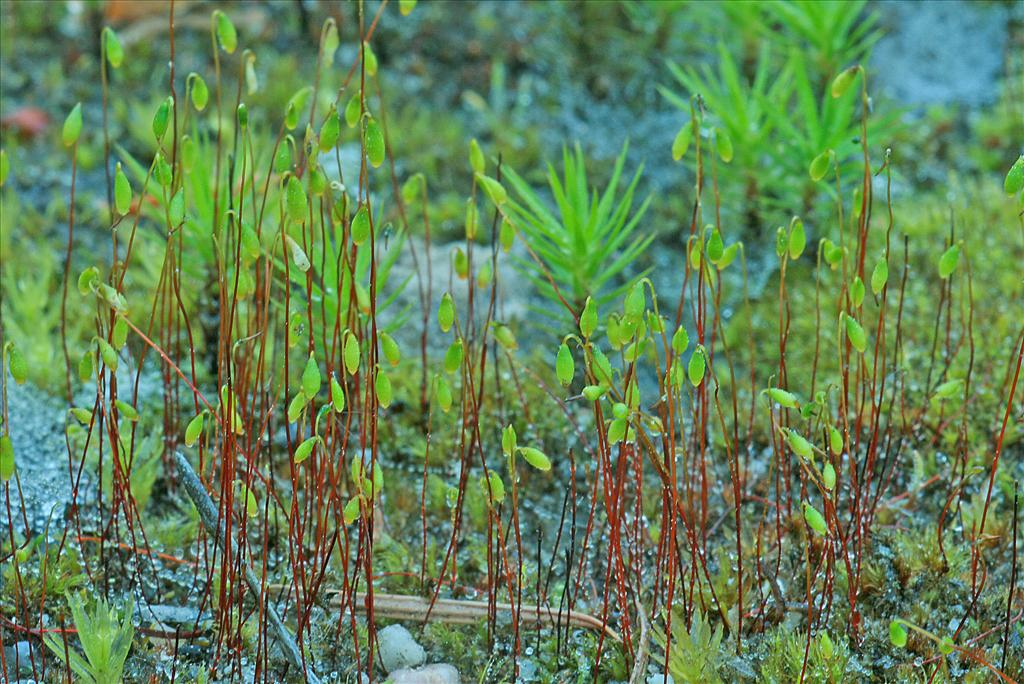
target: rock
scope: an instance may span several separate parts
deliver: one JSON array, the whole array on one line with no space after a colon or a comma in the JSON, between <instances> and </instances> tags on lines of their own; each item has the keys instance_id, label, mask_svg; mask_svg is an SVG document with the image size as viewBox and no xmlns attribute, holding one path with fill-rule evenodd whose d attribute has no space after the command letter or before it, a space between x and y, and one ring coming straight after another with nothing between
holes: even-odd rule
<instances>
[{"instance_id":1,"label":"rock","mask_svg":"<svg viewBox=\"0 0 1024 684\"><path fill-rule=\"evenodd\" d=\"M434 664L412 669L403 668L390 673L389 679L392 684L459 684L460 680L459 673L454 666L447 664Z\"/></svg>"},{"instance_id":2,"label":"rock","mask_svg":"<svg viewBox=\"0 0 1024 684\"><path fill-rule=\"evenodd\" d=\"M185 625L196 624L201 618L198 610L192 607L155 604L140 607L140 614L147 618L151 618L167 625ZM201 616L205 619L208 616Z\"/></svg>"},{"instance_id":3,"label":"rock","mask_svg":"<svg viewBox=\"0 0 1024 684\"><path fill-rule=\"evenodd\" d=\"M426 659L426 654L422 646L418 644L410 633L405 627L395 624L384 628L377 633L378 643L378 658L381 665L388 673L405 668L413 668L424 663Z\"/></svg>"},{"instance_id":4,"label":"rock","mask_svg":"<svg viewBox=\"0 0 1024 684\"><path fill-rule=\"evenodd\" d=\"M538 667L537 663L533 660L529 658L522 658L519 663L519 676L517 681L526 682L536 681L537 677ZM526 655L532 655L533 648L529 646L526 650Z\"/></svg>"},{"instance_id":5,"label":"rock","mask_svg":"<svg viewBox=\"0 0 1024 684\"><path fill-rule=\"evenodd\" d=\"M13 485L11 507L15 532L30 537L43 533L47 528L51 539L59 537L71 510L74 489L68 466L68 456L64 433L67 423L86 429L69 416L63 399L50 395L30 383L23 385L7 382L7 405L17 472L20 479L21 501ZM80 449L74 446L72 455L74 463L74 476L78 483L77 503L80 514L84 515L97 504L96 465L88 466L79 474ZM162 390L159 370L154 366L143 372L139 387L139 407L154 405L162 401ZM91 407L95 398L95 381L83 385L73 399L74 406ZM135 377L128 363L122 363L118 372L118 385L123 388L133 386ZM7 511L4 507L0 512L0 529L6 530L8 525ZM150 458L146 462L158 466L157 460ZM150 436L152 440L158 444L159 436ZM22 501L25 508L25 516L21 512Z\"/></svg>"},{"instance_id":6,"label":"rock","mask_svg":"<svg viewBox=\"0 0 1024 684\"><path fill-rule=\"evenodd\" d=\"M11 676L15 676L20 673L32 673L32 664L31 660L32 648L31 643L27 641L18 641L14 645L4 647L4 654L9 672Z\"/></svg>"},{"instance_id":7,"label":"rock","mask_svg":"<svg viewBox=\"0 0 1024 684\"><path fill-rule=\"evenodd\" d=\"M65 411L60 401L47 395L30 384L20 385L9 382L7 386L7 402L16 466L19 478L22 501L18 501L16 488L11 487L13 520L16 533L32 536L42 533L50 521L50 535L59 534L69 510L73 489L68 470L67 452L63 434ZM82 508L95 498L95 490L87 468L79 484L78 504ZM6 509L0 515L0 529L6 529L8 522ZM21 502L25 507L24 519L21 513ZM75 454L76 465L81 454ZM28 523L28 530L23 526L26 518Z\"/></svg>"},{"instance_id":8,"label":"rock","mask_svg":"<svg viewBox=\"0 0 1024 684\"><path fill-rule=\"evenodd\" d=\"M962 0L906 3L888 0L877 5L886 34L876 45L872 55L872 76L884 91L903 103L917 105L960 103L975 106L991 103L998 96L998 86L1007 39L1008 11L1003 5L974 3Z\"/></svg>"},{"instance_id":9,"label":"rock","mask_svg":"<svg viewBox=\"0 0 1024 684\"><path fill-rule=\"evenodd\" d=\"M448 346L448 338L437 334L436 313L443 293L447 291L452 297L463 326L468 315L468 281L453 277L450 287L448 277L454 250L461 245L461 241L447 242L437 228L429 250L420 236L408 236L391 268L382 294L389 297L402 282L407 283L391 305L377 314L384 325L401 320L400 315L406 315L405 322L392 331L404 354L418 355L420 349L421 313L417 273L412 253L414 248L425 279L429 259L432 278L428 343L428 352L435 358L443 356ZM529 262L530 256L518 238L510 254L502 254L498 260L499 300L493 317L505 323L515 323L512 328L521 347L530 348L533 335L528 334L529 326L517 323L538 318L531 306L552 307L548 301L536 293L536 289L513 265L512 256ZM487 312L490 292L489 288L476 290L474 308L476 324L482 325ZM478 248L474 252L474 268L480 265L482 258L490 259L490 251ZM395 250L399 242L392 236L389 249Z\"/></svg>"},{"instance_id":10,"label":"rock","mask_svg":"<svg viewBox=\"0 0 1024 684\"><path fill-rule=\"evenodd\" d=\"M726 669L723 674L728 673L731 675L725 679L729 681L742 682L750 682L757 681L758 676L750 663L743 657L737 656L733 653L723 664Z\"/></svg>"},{"instance_id":11,"label":"rock","mask_svg":"<svg viewBox=\"0 0 1024 684\"><path fill-rule=\"evenodd\" d=\"M672 676L659 672L649 675L646 680L646 684L674 684L674 680Z\"/></svg>"}]
</instances>

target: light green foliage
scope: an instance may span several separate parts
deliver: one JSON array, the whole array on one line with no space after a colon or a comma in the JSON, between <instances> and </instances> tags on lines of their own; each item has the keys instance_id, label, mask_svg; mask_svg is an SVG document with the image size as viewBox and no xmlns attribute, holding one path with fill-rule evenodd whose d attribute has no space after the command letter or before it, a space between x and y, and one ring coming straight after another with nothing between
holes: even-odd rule
<instances>
[{"instance_id":1,"label":"light green foliage","mask_svg":"<svg viewBox=\"0 0 1024 684\"><path fill-rule=\"evenodd\" d=\"M634 212L633 197L642 169L637 171L620 195L619 187L626 158L626 145L616 160L608 185L600 192L589 185L584 154L578 145L573 152L563 149L563 172L561 178L553 166L548 166L547 181L558 212L554 213L521 176L507 168L505 182L511 193L507 206L517 227L547 268L562 294L578 314L588 297L593 297L598 305L621 297L642 274L628 273L628 267L641 256L654 238L652 230L638 230L651 198L646 199ZM551 285L536 264L529 260L520 260L520 268L542 293L557 305L543 309L543 314L564 320L566 316ZM626 284L616 287L620 276L632 277Z\"/></svg>"},{"instance_id":2,"label":"light green foliage","mask_svg":"<svg viewBox=\"0 0 1024 684\"><path fill-rule=\"evenodd\" d=\"M846 640L838 635L832 635L822 632L812 637L805 670L804 666L805 652L807 648L807 633L796 632L785 629L778 629L768 641L768 652L761 669L761 681L777 684L800 681L800 674L804 670L804 681L810 684L830 684L845 681L844 675L850 655Z\"/></svg>"},{"instance_id":3,"label":"light green foliage","mask_svg":"<svg viewBox=\"0 0 1024 684\"><path fill-rule=\"evenodd\" d=\"M687 628L685 617L681 611L674 610L672 614L671 629L671 643L669 644L664 629L653 628L653 639L663 651L668 644L668 651L665 660L669 672L676 682L682 684L717 684L723 681L719 668L722 658L722 647L723 629L721 625L713 627L699 610L694 613L691 626Z\"/></svg>"},{"instance_id":4,"label":"light green foliage","mask_svg":"<svg viewBox=\"0 0 1024 684\"><path fill-rule=\"evenodd\" d=\"M139 435L133 444L127 439L123 439L123 443L118 452L120 460L118 477L121 484L125 475L138 512L144 512L150 500L156 481L161 472L162 438L156 426L160 418L156 413L141 415L138 429ZM87 433L87 427L70 420L66 430L74 452L78 454L86 453L86 466L102 474L102 491L105 502L114 501L114 476L113 459L108 443L104 441L102 459L99 450L99 441L95 437L87 442L89 451L85 452ZM127 417L122 413L122 432L127 436L129 428Z\"/></svg>"},{"instance_id":5,"label":"light green foliage","mask_svg":"<svg viewBox=\"0 0 1024 684\"><path fill-rule=\"evenodd\" d=\"M753 31L761 47L749 71L738 64L733 47L723 42L718 45L718 72L705 63L699 67L678 65L670 61L668 67L683 92L679 93L663 85L659 89L669 102L689 113L691 96L700 95L707 107L709 122L720 126L728 135L736 154L732 163L717 170L728 181L723 184L723 209L731 215L745 218L748 228L760 229L759 216L773 222L789 211L812 217L817 206L805 172L812 160L831 148L842 163L851 160L858 147L855 141L860 132L858 98L849 93L837 100L827 91L830 78L840 69L865 58L881 33L875 29L877 18L864 14L865 2L806 2L745 3L726 4L725 11ZM869 119L868 139L891 139L896 120L890 113ZM810 174L815 181L821 178L827 167L823 156Z\"/></svg>"},{"instance_id":6,"label":"light green foliage","mask_svg":"<svg viewBox=\"0 0 1024 684\"><path fill-rule=\"evenodd\" d=\"M108 605L104 599L98 599L89 607L78 594L68 593L67 600L84 655L73 648L65 649L63 640L54 633L46 633L44 644L86 684L119 684L122 680L124 664L131 648L134 635L132 620L134 604L130 598L118 607Z\"/></svg>"},{"instance_id":7,"label":"light green foliage","mask_svg":"<svg viewBox=\"0 0 1024 684\"><path fill-rule=\"evenodd\" d=\"M67 548L61 553L58 545L48 543L44 534L39 534L22 547L18 538L19 548L10 561L5 563L2 572L3 586L8 587L19 587L18 592L23 591L27 604L34 612L44 597L58 596L85 583L89 580L81 565L79 552L75 547ZM13 606L17 595L12 592L0 592L0 605ZM9 546L5 541L4 552L8 552Z\"/></svg>"},{"instance_id":8,"label":"light green foliage","mask_svg":"<svg viewBox=\"0 0 1024 684\"><path fill-rule=\"evenodd\" d=\"M64 384L64 367L60 336L60 296L62 276L61 258L55 250L37 248L47 221L55 221L51 213L40 214L21 204L12 193L6 193L0 203L0 252L3 256L3 266L0 270L0 281L3 291L0 301L5 339L13 341L25 363L29 381L39 387L58 388ZM67 308L67 328L69 349L77 360L75 352L85 350L87 338L94 333L87 315L93 304L89 299L78 296L71 282Z\"/></svg>"},{"instance_id":9,"label":"light green foliage","mask_svg":"<svg viewBox=\"0 0 1024 684\"><path fill-rule=\"evenodd\" d=\"M768 114L768 108L785 100L787 83L775 71L769 44L765 43L759 55L753 78L746 78L725 43L719 43L717 51L718 73L706 64L698 69L692 66L684 67L669 61L668 66L674 78L684 89L685 97L662 85L659 90L667 100L685 112L690 112L690 97L699 94L712 114L712 118L727 134L732 144L734 155L730 165L740 177L739 183L755 192L749 197L756 198L760 187L768 180L760 163L775 124ZM729 192L726 206L732 206L733 192ZM735 187L734 192L739 193L743 188Z\"/></svg>"},{"instance_id":10,"label":"light green foliage","mask_svg":"<svg viewBox=\"0 0 1024 684\"><path fill-rule=\"evenodd\" d=\"M782 106L770 107L765 111L778 129L779 142L784 148L772 156L781 177L802 181L802 173L810 162L825 150L832 150L845 171L849 172L856 167L859 148L857 141L860 134L859 100L852 92L835 99L820 82L821 76L807 62L806 55L799 50L792 50L784 65L781 77L787 84ZM895 113L884 111L868 120L868 140L890 139L898 129ZM798 206L801 213L811 213L814 204ZM806 192L806 185L796 187ZM828 185L829 193L834 190Z\"/></svg>"},{"instance_id":11,"label":"light green foliage","mask_svg":"<svg viewBox=\"0 0 1024 684\"><path fill-rule=\"evenodd\" d=\"M867 12L867 0L849 0L841 2L820 2L816 0L798 0L789 3L776 2L759 4L768 20L777 22L785 34L806 52L817 72L826 75L833 75L851 63L865 60L872 46L882 37L882 31L878 28L879 18L875 12ZM773 29L766 21L759 28L767 37Z\"/></svg>"}]
</instances>

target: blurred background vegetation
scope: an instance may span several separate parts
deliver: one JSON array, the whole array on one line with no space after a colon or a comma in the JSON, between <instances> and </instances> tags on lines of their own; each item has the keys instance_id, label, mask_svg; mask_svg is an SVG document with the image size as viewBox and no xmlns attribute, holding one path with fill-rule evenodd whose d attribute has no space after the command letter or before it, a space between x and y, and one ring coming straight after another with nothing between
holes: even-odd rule
<instances>
[{"instance_id":1,"label":"blurred background vegetation","mask_svg":"<svg viewBox=\"0 0 1024 684\"><path fill-rule=\"evenodd\" d=\"M471 174L464 162L465 141L474 136L536 187L545 185L545 163L559 162L563 145L581 145L593 184L607 183L619 152L628 139L627 175L644 165L636 197L653 196L644 227L665 247L679 247L679 218L687 213L693 170L673 162L669 152L674 134L689 117L689 99L699 93L708 112L707 124L732 140L733 159L717 166L724 226L749 245L770 245L776 227L796 213L804 216L812 241L833 209L806 175L807 162L828 146L854 164L859 134L855 98L838 102L827 97L826 85L839 70L859 61L867 63L874 114L869 136L876 158L886 147L893 148L896 199L945 205L963 196L973 177L1003 172L1024 139L1024 16L1019 2L916 3L914 11L886 2L650 2L423 2L407 20L382 22L375 40L399 176L422 172L431 182L433 224L442 236L461 237L465 192ZM144 158L154 150L148 123L167 83L167 47L166 2L85 1L3 3L2 139L11 157L18 207L5 212L5 246L10 248L12 222L19 221L18 235L34 240L59 233L68 176L53 128L75 101L87 102L87 135L80 149L80 190L98 201L83 208L82 224L102 208L102 141L99 133L98 36L103 24L118 28L131 57L112 77L111 138L127 152ZM294 90L294 73L313 70L320 24L326 15L337 17L343 39L337 65L350 63L355 5L334 0L259 2L195 2L177 1L179 74L210 69L206 21L216 6L231 12L245 38L259 48L254 70L259 88L248 96L253 112L281 112ZM337 67L324 77L328 84L342 78ZM365 4L371 17L378 3Z\"/></svg>"}]
</instances>

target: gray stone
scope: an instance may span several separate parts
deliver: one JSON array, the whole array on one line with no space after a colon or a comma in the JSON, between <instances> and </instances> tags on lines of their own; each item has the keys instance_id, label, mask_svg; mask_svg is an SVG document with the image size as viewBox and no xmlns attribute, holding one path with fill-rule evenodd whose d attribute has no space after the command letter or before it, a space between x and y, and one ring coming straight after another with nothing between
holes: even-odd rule
<instances>
[{"instance_id":1,"label":"gray stone","mask_svg":"<svg viewBox=\"0 0 1024 684\"><path fill-rule=\"evenodd\" d=\"M901 102L916 105L961 103L976 107L990 103L998 96L998 81L1002 71L1004 49L1008 39L1008 16L1006 8L996 3L977 3L960 0L943 1L903 2L888 0L876 5L886 34L876 45L872 55L872 74L885 92Z\"/></svg>"},{"instance_id":2,"label":"gray stone","mask_svg":"<svg viewBox=\"0 0 1024 684\"><path fill-rule=\"evenodd\" d=\"M31 654L33 649L31 643L23 640L19 641L12 645L4 647L4 654L10 674L15 675L21 673L31 673L32 669Z\"/></svg>"},{"instance_id":3,"label":"gray stone","mask_svg":"<svg viewBox=\"0 0 1024 684\"><path fill-rule=\"evenodd\" d=\"M428 251L425 241L417 235L408 236L392 267L381 296L390 296L401 283L406 282L405 287L387 309L379 312L379 321L385 325L395 323L405 316L405 322L391 332L406 353L419 353L422 327L416 260L425 279L429 260L432 277L428 346L428 352L436 358L444 354L448 345L445 337L437 335L436 310L445 291L450 294L459 313L461 325L465 325L468 314L469 282L458 278L453 278L449 286L449 274L454 252L462 243L458 241L448 242L441 236L439 227L435 227L431 245ZM506 323L526 320L536 315L529 310L531 305L547 305L546 301L537 294L535 288L513 265L513 257L528 261L529 255L521 241L517 239L510 255L502 254L498 260L499 299L494 315L496 319ZM489 287L475 292L474 319L478 325L482 325L487 313L490 291ZM474 252L474 270L481 265L481 259L490 259L490 250L478 247ZM529 347L529 340L525 332L526 326L513 326L520 346ZM397 249L398 241L392 237L389 250ZM414 248L418 256L415 261L411 255ZM490 231L490 222L486 223L486 230Z\"/></svg>"},{"instance_id":4,"label":"gray stone","mask_svg":"<svg viewBox=\"0 0 1024 684\"><path fill-rule=\"evenodd\" d=\"M424 663L426 659L426 654L422 646L417 643L411 634L405 627L395 624L384 628L377 633L378 643L378 656L380 664L388 673L405 668L413 668Z\"/></svg>"},{"instance_id":5,"label":"gray stone","mask_svg":"<svg viewBox=\"0 0 1024 684\"><path fill-rule=\"evenodd\" d=\"M63 435L63 427L65 412L60 400L49 396L30 384L23 385L7 382L7 409L10 421L10 435L13 445L21 497L19 502L18 491L11 480L12 520L8 521L6 508L0 512L0 529L5 529L9 523L14 525L16 533L31 537L42 533L50 522L50 535L58 534L64 526L72 497L72 481L69 475L67 451ZM83 471L79 491L78 505L83 506L96 495L88 473ZM78 458L81 454L75 454L75 474L77 478ZM24 517L21 510L21 502L24 502ZM28 530L24 524L27 518Z\"/></svg>"},{"instance_id":6,"label":"gray stone","mask_svg":"<svg viewBox=\"0 0 1024 684\"><path fill-rule=\"evenodd\" d=\"M389 679L392 684L460 684L460 675L454 666L447 664L434 664L412 669L402 668L391 673Z\"/></svg>"},{"instance_id":7,"label":"gray stone","mask_svg":"<svg viewBox=\"0 0 1024 684\"><path fill-rule=\"evenodd\" d=\"M167 625L179 625L194 624L198 622L200 618L198 610L192 607L156 604L152 604L140 607L140 614L147 618L151 617L156 620Z\"/></svg>"},{"instance_id":8,"label":"gray stone","mask_svg":"<svg viewBox=\"0 0 1024 684\"><path fill-rule=\"evenodd\" d=\"M524 682L528 682L537 681L538 665L533 659L527 657L520 660L519 665L519 676L517 681ZM532 655L533 648L529 646L526 650L526 655Z\"/></svg>"}]
</instances>

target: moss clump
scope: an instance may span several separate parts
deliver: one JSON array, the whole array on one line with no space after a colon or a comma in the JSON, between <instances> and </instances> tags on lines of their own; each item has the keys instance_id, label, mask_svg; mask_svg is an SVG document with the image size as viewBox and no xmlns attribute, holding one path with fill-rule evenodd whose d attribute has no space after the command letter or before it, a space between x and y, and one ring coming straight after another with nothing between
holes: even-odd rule
<instances>
[{"instance_id":1,"label":"moss clump","mask_svg":"<svg viewBox=\"0 0 1024 684\"><path fill-rule=\"evenodd\" d=\"M832 684L845 681L850 654L845 639L839 638L834 640L824 631L811 638L809 646L806 632L794 632L784 629L777 629L768 640L768 653L762 665L761 673L762 681L776 683L803 681L815 684Z\"/></svg>"}]
</instances>

